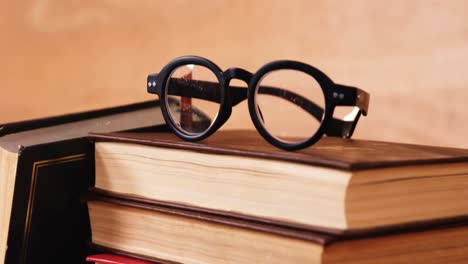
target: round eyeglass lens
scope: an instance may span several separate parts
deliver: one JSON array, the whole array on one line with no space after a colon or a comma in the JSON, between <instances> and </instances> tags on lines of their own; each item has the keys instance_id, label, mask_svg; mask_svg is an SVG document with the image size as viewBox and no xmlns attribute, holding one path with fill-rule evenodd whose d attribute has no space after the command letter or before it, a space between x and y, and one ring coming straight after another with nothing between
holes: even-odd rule
<instances>
[{"instance_id":1,"label":"round eyeglass lens","mask_svg":"<svg viewBox=\"0 0 468 264\"><path fill-rule=\"evenodd\" d=\"M171 74L166 84L165 94L167 107L169 115L174 124L184 133L190 135L194 135L201 134L208 130L215 120L220 109L220 85L217 76L208 68L200 65L188 64L176 68Z\"/></svg>"},{"instance_id":2,"label":"round eyeglass lens","mask_svg":"<svg viewBox=\"0 0 468 264\"><path fill-rule=\"evenodd\" d=\"M301 71L286 69L283 69L270 72L263 76L257 85L255 95L256 114L262 125L269 134L281 142L294 144L303 142L311 138L319 129L324 118L325 101L325 97L322 89L318 82L310 75Z\"/></svg>"}]
</instances>

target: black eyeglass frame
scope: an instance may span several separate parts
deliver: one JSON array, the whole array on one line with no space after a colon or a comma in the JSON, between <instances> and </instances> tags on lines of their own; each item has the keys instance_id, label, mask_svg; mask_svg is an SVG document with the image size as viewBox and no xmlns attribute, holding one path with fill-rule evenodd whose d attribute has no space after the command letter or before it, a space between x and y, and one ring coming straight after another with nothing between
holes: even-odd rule
<instances>
[{"instance_id":1,"label":"black eyeglass frame","mask_svg":"<svg viewBox=\"0 0 468 264\"><path fill-rule=\"evenodd\" d=\"M257 72L252 73L240 68L233 68L223 71L216 64L205 58L194 56L184 56L170 62L158 73L147 75L147 89L149 93L157 94L161 102L161 108L164 119L173 132L179 137L188 141L197 141L207 138L220 128L229 118L232 112L232 107L247 98L250 116L254 125L263 138L273 145L286 150L296 150L305 148L315 143L325 135L330 136L351 138L361 114L367 115L368 111L370 95L366 92L358 88L334 83L328 76L313 66L297 61L285 60L273 61L263 66ZM325 100L325 107L318 130L309 138L301 142L295 143L282 141L269 133L262 124L256 105L255 96L257 89L263 88L258 85L265 75L276 70L296 70L307 74L314 78L321 87ZM177 126L171 118L167 104L167 83L171 75L177 68L190 64L203 66L211 70L218 80L219 90L219 111L209 128L202 133L193 135L186 133ZM356 106L360 109L353 121L346 121L334 118L333 114L336 106ZM269 87L276 95L285 98L289 96L288 100L295 103L298 101L308 105L307 109L319 107L298 95L279 88ZM203 93L215 92L209 89L209 82L202 82L202 86L198 92L198 98L203 97ZM248 84L248 88L230 86L230 81L237 78Z\"/></svg>"}]
</instances>

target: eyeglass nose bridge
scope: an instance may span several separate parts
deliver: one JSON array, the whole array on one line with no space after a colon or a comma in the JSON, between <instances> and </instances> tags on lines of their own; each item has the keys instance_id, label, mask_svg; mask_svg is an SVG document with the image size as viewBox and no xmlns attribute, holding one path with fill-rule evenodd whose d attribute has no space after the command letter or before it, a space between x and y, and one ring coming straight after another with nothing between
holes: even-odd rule
<instances>
[{"instance_id":1,"label":"eyeglass nose bridge","mask_svg":"<svg viewBox=\"0 0 468 264\"><path fill-rule=\"evenodd\" d=\"M233 79L238 79L243 81L248 85L250 81L252 78L253 74L248 71L241 68L228 68L224 73L225 78L227 82L228 82Z\"/></svg>"}]
</instances>

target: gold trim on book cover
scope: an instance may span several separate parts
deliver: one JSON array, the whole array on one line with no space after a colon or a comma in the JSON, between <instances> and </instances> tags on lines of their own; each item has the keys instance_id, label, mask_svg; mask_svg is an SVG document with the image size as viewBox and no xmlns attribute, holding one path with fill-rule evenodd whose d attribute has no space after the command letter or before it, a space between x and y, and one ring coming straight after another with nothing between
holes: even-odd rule
<instances>
[{"instance_id":1,"label":"gold trim on book cover","mask_svg":"<svg viewBox=\"0 0 468 264\"><path fill-rule=\"evenodd\" d=\"M64 163L73 162L82 160L87 159L87 154L77 154L75 155L67 156L59 158L47 160L37 161L33 163L32 175L31 179L26 217L25 226L24 230L23 243L20 263L22 264L26 263L26 252L28 248L29 236L31 219L34 207L33 200L34 202L36 187L36 181L39 169L43 167Z\"/></svg>"}]
</instances>

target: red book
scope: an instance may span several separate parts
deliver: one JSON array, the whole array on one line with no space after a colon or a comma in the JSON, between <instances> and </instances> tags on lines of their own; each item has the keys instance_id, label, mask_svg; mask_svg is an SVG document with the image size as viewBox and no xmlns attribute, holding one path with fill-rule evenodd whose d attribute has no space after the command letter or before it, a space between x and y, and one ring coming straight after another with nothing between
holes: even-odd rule
<instances>
[{"instance_id":1,"label":"red book","mask_svg":"<svg viewBox=\"0 0 468 264\"><path fill-rule=\"evenodd\" d=\"M148 264L154 264L154 262L150 262L139 260L132 258L117 255L109 254L98 254L96 255L92 255L87 257L86 260L88 262L94 262L97 264Z\"/></svg>"}]
</instances>

